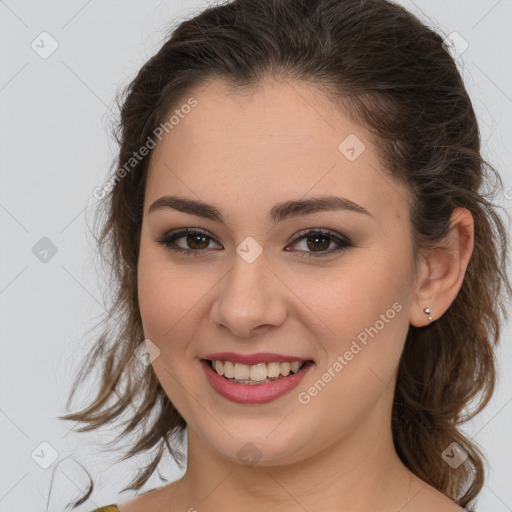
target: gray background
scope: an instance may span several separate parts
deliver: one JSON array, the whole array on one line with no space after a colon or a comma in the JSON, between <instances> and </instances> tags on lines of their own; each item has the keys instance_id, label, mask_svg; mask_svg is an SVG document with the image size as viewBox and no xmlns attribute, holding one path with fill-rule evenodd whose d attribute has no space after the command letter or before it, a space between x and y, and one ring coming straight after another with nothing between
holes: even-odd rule
<instances>
[{"instance_id":1,"label":"gray background","mask_svg":"<svg viewBox=\"0 0 512 512\"><path fill-rule=\"evenodd\" d=\"M167 28L207 6L208 1L131 1L65 0L47 2L0 0L0 125L1 157L0 220L1 226L0 309L2 313L2 355L0 362L0 511L23 510L46 510L50 478L56 470L49 510L58 511L88 483L82 469L68 457L72 456L88 469L99 487L81 511L120 501L119 491L132 479L135 467L147 462L146 458L115 464L117 452L108 452L97 443L112 441L117 430L105 430L98 434L75 434L69 430L73 423L60 421L55 416L66 413L64 406L72 379L87 343L94 341L83 334L102 314L106 286L96 267L96 256L89 230L96 201L91 192L102 184L117 150L109 132L116 110L114 99L118 89L130 81L143 63L161 46ZM458 32L469 47L457 58L479 118L485 155L500 172L508 191L499 199L509 216L512 205L512 73L510 64L512 1L425 0L420 3L403 0L403 4L445 35ZM480 512L512 511L511 463L512 447L509 436L512 419L512 379L508 369L512 367L510 323L501 336L499 385L490 405L465 428L481 446L490 462L489 477L477 507ZM32 250L46 236L58 251L53 256L51 250L43 263ZM180 472L170 460L162 472L170 481L180 477ZM53 39L59 44L56 52L44 59L39 53L50 50ZM157 475L153 477L144 490L162 485ZM54 449L58 458L46 469L39 465L50 461ZM123 502L134 492L122 494ZM46 30L52 37L39 35ZM40 37L46 37L43 49Z\"/></svg>"}]
</instances>

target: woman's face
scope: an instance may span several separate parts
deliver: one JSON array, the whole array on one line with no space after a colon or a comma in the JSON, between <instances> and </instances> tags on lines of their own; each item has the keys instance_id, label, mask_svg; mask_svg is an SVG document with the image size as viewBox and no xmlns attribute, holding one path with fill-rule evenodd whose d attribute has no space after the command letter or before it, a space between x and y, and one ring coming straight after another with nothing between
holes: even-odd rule
<instances>
[{"instance_id":1,"label":"woman's face","mask_svg":"<svg viewBox=\"0 0 512 512\"><path fill-rule=\"evenodd\" d=\"M235 91L216 81L189 94L198 102L194 108L183 108L152 153L146 189L138 271L139 301L145 336L153 345L148 350L159 353L152 365L163 388L188 425L189 433L202 443L204 449L238 462L252 461L269 465L297 462L353 435L364 436L367 442L389 428L395 378L409 323L418 278L415 274L407 190L385 172L365 131L342 114L310 85L266 81L253 93ZM287 372L287 362L310 361L294 376L282 376L265 384L235 384L220 376L204 361L223 351L232 354L216 356L229 362L218 367L221 372L234 371L238 380L267 378L274 371ZM180 233L173 241L169 235L188 228L201 233ZM184 208L187 200L210 206ZM319 198L331 198L330 202L307 204ZM159 200L164 196L179 198L184 201ZM158 242L167 237L168 245Z\"/></svg>"}]
</instances>

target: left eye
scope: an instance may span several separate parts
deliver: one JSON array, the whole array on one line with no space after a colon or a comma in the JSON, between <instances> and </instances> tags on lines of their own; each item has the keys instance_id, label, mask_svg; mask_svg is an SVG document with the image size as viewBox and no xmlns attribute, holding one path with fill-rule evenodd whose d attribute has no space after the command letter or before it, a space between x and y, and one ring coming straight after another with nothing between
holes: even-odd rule
<instances>
[{"instance_id":1,"label":"left eye","mask_svg":"<svg viewBox=\"0 0 512 512\"><path fill-rule=\"evenodd\" d=\"M305 241L305 247L312 251L302 250L298 251L300 257L313 258L329 255L352 246L350 239L343 235L321 228L300 231L294 238L291 243L295 244L300 241ZM209 241L215 239L205 232L200 230L187 228L170 233L156 241L173 252L185 254L189 256L201 256L208 251ZM176 242L184 238L184 242L187 247L181 246ZM331 244L332 242L338 246L333 249L325 251ZM284 249L289 251L288 246Z\"/></svg>"}]
</instances>

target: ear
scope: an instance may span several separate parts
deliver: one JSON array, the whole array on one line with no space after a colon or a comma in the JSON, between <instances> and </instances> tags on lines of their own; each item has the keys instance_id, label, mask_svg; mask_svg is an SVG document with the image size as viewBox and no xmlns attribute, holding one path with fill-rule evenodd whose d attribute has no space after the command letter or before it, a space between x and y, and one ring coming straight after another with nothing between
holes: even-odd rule
<instances>
[{"instance_id":1,"label":"ear","mask_svg":"<svg viewBox=\"0 0 512 512\"><path fill-rule=\"evenodd\" d=\"M452 212L450 227L446 236L437 246L429 251L423 258L418 268L417 281L410 313L410 324L419 327L429 324L428 315L422 310L426 307L430 308L430 314L432 322L440 318L450 306L460 290L469 261L473 251L474 243L474 221L471 212L464 208L457 208Z\"/></svg>"}]
</instances>

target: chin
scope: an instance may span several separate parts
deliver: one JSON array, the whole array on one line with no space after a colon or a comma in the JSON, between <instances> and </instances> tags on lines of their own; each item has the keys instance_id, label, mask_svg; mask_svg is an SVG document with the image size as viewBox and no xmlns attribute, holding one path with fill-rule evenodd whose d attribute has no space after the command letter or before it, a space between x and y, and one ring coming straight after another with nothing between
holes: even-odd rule
<instances>
[{"instance_id":1,"label":"chin","mask_svg":"<svg viewBox=\"0 0 512 512\"><path fill-rule=\"evenodd\" d=\"M293 432L285 420L281 426L276 428L275 421L270 428L266 422L264 428L256 429L253 422L244 429L244 421L239 422L236 428L231 428L230 425L225 425L226 431L222 430L214 435L202 434L203 439L207 439L209 446L221 456L232 462L245 465L249 467L278 466L296 463L308 457L305 447L309 450L314 449L312 442L312 436L307 436L304 430L304 424L296 425L300 431Z\"/></svg>"}]
</instances>

